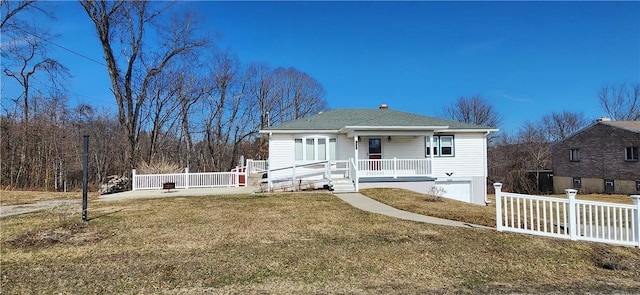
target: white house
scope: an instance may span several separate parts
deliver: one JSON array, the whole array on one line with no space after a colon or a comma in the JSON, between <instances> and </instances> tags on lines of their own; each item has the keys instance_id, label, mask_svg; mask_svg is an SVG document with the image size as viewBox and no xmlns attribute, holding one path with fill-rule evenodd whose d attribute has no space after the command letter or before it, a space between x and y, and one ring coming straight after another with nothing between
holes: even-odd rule
<instances>
[{"instance_id":1,"label":"white house","mask_svg":"<svg viewBox=\"0 0 640 295\"><path fill-rule=\"evenodd\" d=\"M261 134L268 134L269 142L268 182L270 187L286 184L291 185L312 185L316 183L324 183L340 191L357 191L362 188L379 187L395 187L409 189L423 193L438 193L445 197L478 204L486 204L487 158L487 135L497 129L392 110L383 104L377 109L335 109L304 118L287 122L261 130Z\"/></svg>"}]
</instances>

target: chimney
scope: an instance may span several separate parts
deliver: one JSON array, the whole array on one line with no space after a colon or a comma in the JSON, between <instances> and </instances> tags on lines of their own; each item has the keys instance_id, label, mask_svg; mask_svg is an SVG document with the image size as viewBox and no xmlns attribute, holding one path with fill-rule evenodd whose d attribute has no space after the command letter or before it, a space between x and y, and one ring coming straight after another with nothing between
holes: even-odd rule
<instances>
[{"instance_id":1,"label":"chimney","mask_svg":"<svg viewBox=\"0 0 640 295\"><path fill-rule=\"evenodd\" d=\"M388 109L388 105L386 104L381 104L379 107L379 109Z\"/></svg>"},{"instance_id":2,"label":"chimney","mask_svg":"<svg viewBox=\"0 0 640 295\"><path fill-rule=\"evenodd\" d=\"M611 121L611 119L607 117L603 117L605 116L601 117L597 119L596 118L596 122L607 122Z\"/></svg>"}]
</instances>

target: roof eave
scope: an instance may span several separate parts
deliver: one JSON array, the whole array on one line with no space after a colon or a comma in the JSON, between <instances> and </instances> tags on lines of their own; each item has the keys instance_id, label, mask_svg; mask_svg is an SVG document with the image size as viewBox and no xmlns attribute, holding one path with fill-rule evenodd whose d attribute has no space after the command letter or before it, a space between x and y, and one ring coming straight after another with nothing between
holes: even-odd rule
<instances>
[{"instance_id":1,"label":"roof eave","mask_svg":"<svg viewBox=\"0 0 640 295\"><path fill-rule=\"evenodd\" d=\"M374 130L387 131L431 131L444 129L448 129L450 126L346 126L337 130L341 133L346 133L352 131L370 131Z\"/></svg>"},{"instance_id":2,"label":"roof eave","mask_svg":"<svg viewBox=\"0 0 640 295\"><path fill-rule=\"evenodd\" d=\"M450 131L457 132L465 133L476 132L497 132L500 130L498 129L487 129L483 128L473 129L460 129L450 128L450 129L439 131L441 130L435 131L438 132L446 132Z\"/></svg>"},{"instance_id":3,"label":"roof eave","mask_svg":"<svg viewBox=\"0 0 640 295\"><path fill-rule=\"evenodd\" d=\"M260 135L261 134L278 133L285 134L306 133L338 133L338 130L333 130L311 129L262 129L264 130L259 130Z\"/></svg>"}]
</instances>

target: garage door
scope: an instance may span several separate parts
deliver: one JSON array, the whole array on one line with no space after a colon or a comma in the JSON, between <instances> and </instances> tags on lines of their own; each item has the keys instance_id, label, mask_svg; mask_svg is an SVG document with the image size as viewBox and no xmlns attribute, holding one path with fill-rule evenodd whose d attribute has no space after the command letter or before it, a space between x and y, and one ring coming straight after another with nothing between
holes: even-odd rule
<instances>
[{"instance_id":1,"label":"garage door","mask_svg":"<svg viewBox=\"0 0 640 295\"><path fill-rule=\"evenodd\" d=\"M471 202L471 181L444 181L442 182L436 182L435 185L443 190L442 192L442 196L452 199L465 202Z\"/></svg>"}]
</instances>

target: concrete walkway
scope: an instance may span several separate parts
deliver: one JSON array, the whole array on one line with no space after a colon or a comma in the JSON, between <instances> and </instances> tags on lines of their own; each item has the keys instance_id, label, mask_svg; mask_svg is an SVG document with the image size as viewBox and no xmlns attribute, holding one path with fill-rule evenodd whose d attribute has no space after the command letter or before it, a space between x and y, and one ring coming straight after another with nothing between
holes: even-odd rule
<instances>
[{"instance_id":1,"label":"concrete walkway","mask_svg":"<svg viewBox=\"0 0 640 295\"><path fill-rule=\"evenodd\" d=\"M334 194L338 197L353 206L359 209L370 212L384 215L405 220L441 225L464 227L473 228L492 229L494 228L489 227L444 219L422 215L398 209L372 199L358 193L344 193L342 194Z\"/></svg>"}]
</instances>

